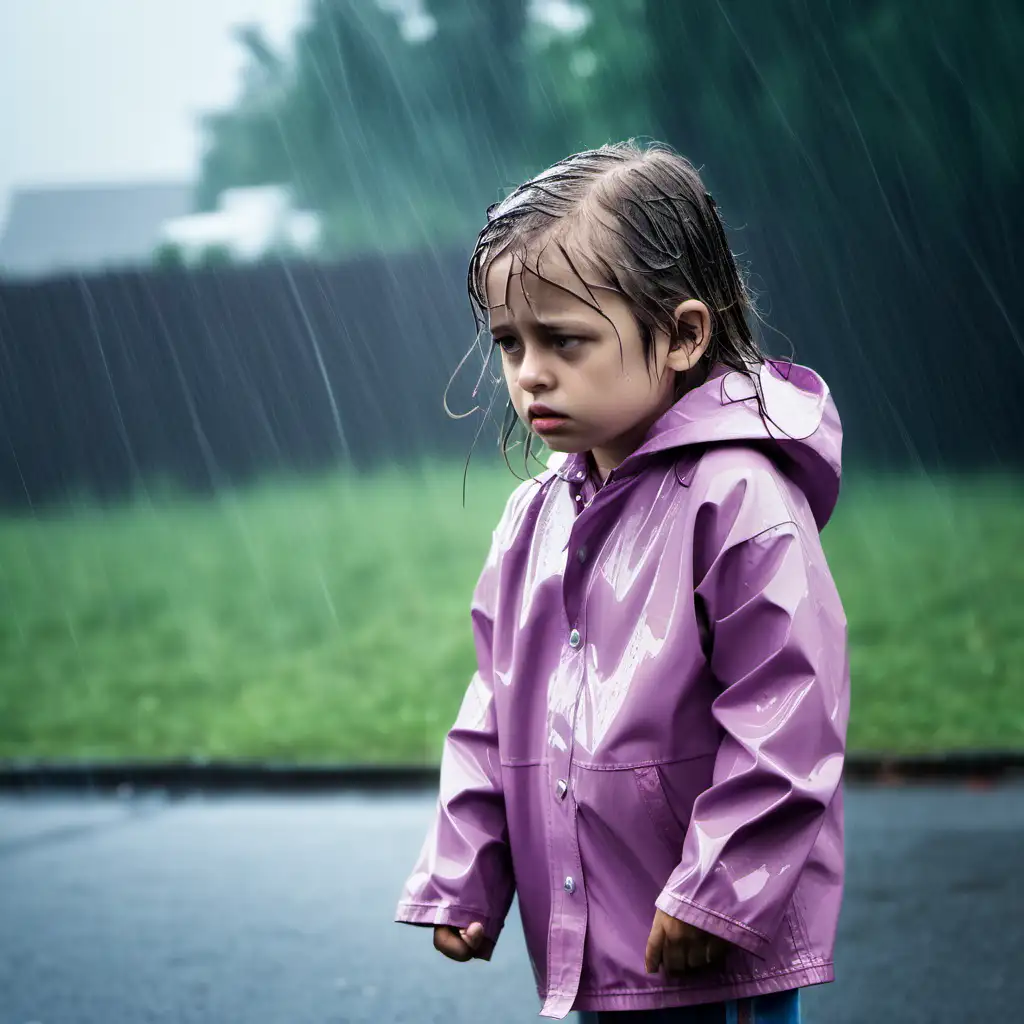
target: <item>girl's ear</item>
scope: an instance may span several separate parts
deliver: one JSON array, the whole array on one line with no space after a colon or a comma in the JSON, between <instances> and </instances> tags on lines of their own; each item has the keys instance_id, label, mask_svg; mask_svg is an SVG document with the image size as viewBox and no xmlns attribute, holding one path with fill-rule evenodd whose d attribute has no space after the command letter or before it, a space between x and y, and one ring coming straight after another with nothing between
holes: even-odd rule
<instances>
[{"instance_id":1,"label":"girl's ear","mask_svg":"<svg viewBox=\"0 0 1024 1024\"><path fill-rule=\"evenodd\" d=\"M674 312L677 329L676 339L670 347L667 359L668 367L678 372L685 372L695 367L709 346L711 335L711 317L707 306L698 299L689 299L679 304Z\"/></svg>"}]
</instances>

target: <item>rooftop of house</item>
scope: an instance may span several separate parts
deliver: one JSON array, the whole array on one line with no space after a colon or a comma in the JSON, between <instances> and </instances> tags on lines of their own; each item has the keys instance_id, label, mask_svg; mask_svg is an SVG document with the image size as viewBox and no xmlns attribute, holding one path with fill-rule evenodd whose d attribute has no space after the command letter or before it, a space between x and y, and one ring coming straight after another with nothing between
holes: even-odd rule
<instances>
[{"instance_id":1,"label":"rooftop of house","mask_svg":"<svg viewBox=\"0 0 1024 1024\"><path fill-rule=\"evenodd\" d=\"M167 181L17 188L11 195L7 220L0 238L0 276L11 278L36 278L67 272L93 271L148 263L161 241L161 227L166 221L189 214L194 210L194 188L191 182Z\"/></svg>"}]
</instances>

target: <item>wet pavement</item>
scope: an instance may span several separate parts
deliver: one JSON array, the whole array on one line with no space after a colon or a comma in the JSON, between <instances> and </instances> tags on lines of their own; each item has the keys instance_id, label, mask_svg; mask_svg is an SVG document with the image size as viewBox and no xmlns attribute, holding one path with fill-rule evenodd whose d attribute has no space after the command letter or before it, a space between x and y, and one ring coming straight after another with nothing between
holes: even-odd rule
<instances>
[{"instance_id":1,"label":"wet pavement","mask_svg":"<svg viewBox=\"0 0 1024 1024\"><path fill-rule=\"evenodd\" d=\"M454 964L433 951L429 930L390 923L402 879L415 857L434 803L430 794L396 796L119 798L7 797L0 799L0 1024L85 1024L119 1022L203 1022L261 1024L433 1022L507 1024L536 1020L539 1007L515 909L491 963ZM848 884L837 954L837 983L806 992L804 1020L810 1024L960 1024L1024 1018L1024 785L988 789L848 788Z\"/></svg>"}]
</instances>

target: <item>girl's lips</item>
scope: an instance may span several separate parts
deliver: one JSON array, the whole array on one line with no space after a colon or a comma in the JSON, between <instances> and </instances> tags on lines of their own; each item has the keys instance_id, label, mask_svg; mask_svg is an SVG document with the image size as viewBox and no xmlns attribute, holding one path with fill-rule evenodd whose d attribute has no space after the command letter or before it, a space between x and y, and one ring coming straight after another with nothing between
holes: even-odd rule
<instances>
[{"instance_id":1,"label":"girl's lips","mask_svg":"<svg viewBox=\"0 0 1024 1024\"><path fill-rule=\"evenodd\" d=\"M558 416L536 416L531 421L531 425L534 430L539 433L548 433L556 431L568 423L568 417Z\"/></svg>"}]
</instances>

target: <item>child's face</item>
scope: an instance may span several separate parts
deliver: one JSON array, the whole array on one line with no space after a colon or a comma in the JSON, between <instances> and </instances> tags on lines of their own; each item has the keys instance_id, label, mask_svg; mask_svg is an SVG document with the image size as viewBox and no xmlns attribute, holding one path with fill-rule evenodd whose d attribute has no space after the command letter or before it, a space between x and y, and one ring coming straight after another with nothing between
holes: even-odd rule
<instances>
[{"instance_id":1,"label":"child's face","mask_svg":"<svg viewBox=\"0 0 1024 1024\"><path fill-rule=\"evenodd\" d=\"M710 338L710 318L706 305L693 299L680 304L675 315L696 329L697 344L670 349L667 333L657 332L652 362L646 360L638 326L626 299L615 290L589 280L586 287L555 247L548 247L542 259L538 276L509 253L494 260L487 271L486 287L491 333L500 347L505 381L518 416L555 452L591 452L605 474L639 446L650 426L674 403L676 374L695 365ZM591 307L596 300L604 315Z\"/></svg>"}]
</instances>

